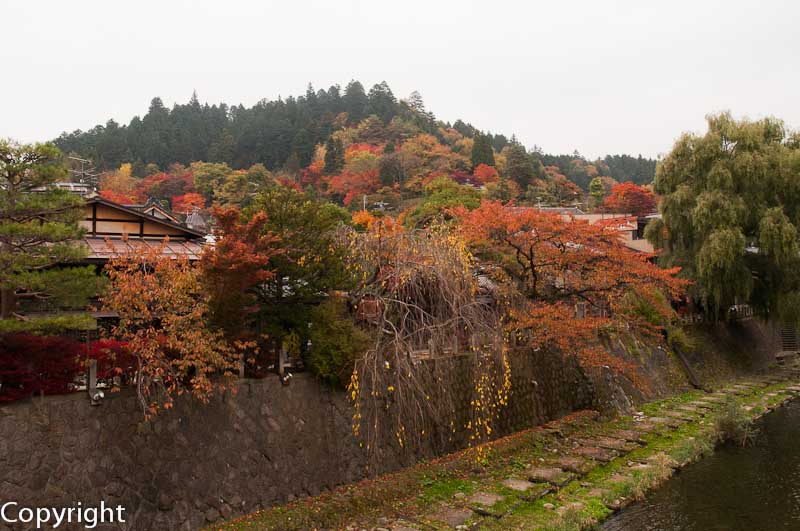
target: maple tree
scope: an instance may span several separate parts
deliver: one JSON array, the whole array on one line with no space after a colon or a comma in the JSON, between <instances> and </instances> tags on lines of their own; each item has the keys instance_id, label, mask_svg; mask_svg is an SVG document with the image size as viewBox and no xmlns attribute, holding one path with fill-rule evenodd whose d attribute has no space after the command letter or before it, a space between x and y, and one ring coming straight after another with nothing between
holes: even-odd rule
<instances>
[{"instance_id":1,"label":"maple tree","mask_svg":"<svg viewBox=\"0 0 800 531\"><path fill-rule=\"evenodd\" d=\"M481 163L473 170L473 174L479 183L485 185L491 182L497 181L499 179L499 175L496 168L493 166L491 166Z\"/></svg>"},{"instance_id":2,"label":"maple tree","mask_svg":"<svg viewBox=\"0 0 800 531\"><path fill-rule=\"evenodd\" d=\"M101 300L107 309L119 314L119 322L111 331L116 340L125 341L136 358L135 376L138 399L147 418L173 406L175 397L186 394L202 402L206 402L217 393L227 388L227 379L233 375L240 357L240 351L248 345L227 343L221 330L214 330L209 325L209 297L204 293L200 269L192 266L187 258L173 258L162 253L162 248L131 244L129 252L111 258L105 269L111 281L110 290Z\"/></svg>"},{"instance_id":3,"label":"maple tree","mask_svg":"<svg viewBox=\"0 0 800 531\"><path fill-rule=\"evenodd\" d=\"M629 250L622 244L619 230L614 221L590 223L531 208L506 206L498 202L484 200L479 207L471 211L461 206L453 212L459 219L462 232L495 281L503 288L501 292L510 309L509 330L518 333L525 331L533 345L540 348L554 348L563 352L575 351L588 363L614 364L623 367L618 360L610 359L603 349L593 347L593 340L601 326L627 326L632 321L627 307L631 301L628 294L634 293L661 307L659 293L674 298L682 294L687 282L676 278L679 268L662 269L648 261L649 256Z\"/></svg>"},{"instance_id":4,"label":"maple tree","mask_svg":"<svg viewBox=\"0 0 800 531\"><path fill-rule=\"evenodd\" d=\"M266 212L258 212L245 221L238 207L213 208L215 224L214 234L216 238L215 245L204 252L200 264L203 276L203 283L209 296L209 306L213 322L222 327L230 338L240 338L246 333L248 326L247 316L257 312L256 299L253 288L273 278L275 273L270 266L270 260L281 252L280 238L265 229L268 220Z\"/></svg>"},{"instance_id":5,"label":"maple tree","mask_svg":"<svg viewBox=\"0 0 800 531\"><path fill-rule=\"evenodd\" d=\"M625 182L613 186L610 192L604 201L604 206L607 211L625 213L637 217L641 217L653 213L656 209L656 201L655 196L651 190L643 186L637 185L631 182Z\"/></svg>"},{"instance_id":6,"label":"maple tree","mask_svg":"<svg viewBox=\"0 0 800 531\"><path fill-rule=\"evenodd\" d=\"M346 170L330 179L328 190L330 194L341 198L342 203L347 207L353 200L374 192L380 184L379 177L379 169L375 168L361 173L352 173Z\"/></svg>"},{"instance_id":7,"label":"maple tree","mask_svg":"<svg viewBox=\"0 0 800 531\"><path fill-rule=\"evenodd\" d=\"M101 196L112 201L110 195L132 198L127 203L134 203L135 191L137 183L137 179L132 176L132 165L128 163L121 165L117 170L104 173L100 178L99 184L101 191Z\"/></svg>"},{"instance_id":8,"label":"maple tree","mask_svg":"<svg viewBox=\"0 0 800 531\"><path fill-rule=\"evenodd\" d=\"M194 192L189 192L184 194L172 197L172 207L173 211L183 214L187 214L191 212L195 209L202 209L205 205L205 200L202 195Z\"/></svg>"}]
</instances>

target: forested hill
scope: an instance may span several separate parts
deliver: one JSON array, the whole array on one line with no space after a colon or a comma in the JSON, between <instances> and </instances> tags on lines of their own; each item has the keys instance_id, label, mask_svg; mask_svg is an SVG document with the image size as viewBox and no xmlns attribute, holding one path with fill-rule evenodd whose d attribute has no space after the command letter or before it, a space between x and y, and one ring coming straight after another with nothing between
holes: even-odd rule
<instances>
[{"instance_id":1,"label":"forested hill","mask_svg":"<svg viewBox=\"0 0 800 531\"><path fill-rule=\"evenodd\" d=\"M148 112L142 117L135 116L126 126L111 120L90 130L62 134L55 142L63 151L91 159L102 170L117 168L124 163L132 163L134 175L146 176L148 164L164 169L175 163L186 165L194 161L223 162L236 169L262 164L272 171L283 170L295 173L312 163L317 145L326 145L335 131L357 129L356 141L379 145L398 144L419 134L431 134L443 144L453 144L452 133L470 140L478 136L496 153L501 153L513 140L501 134L482 133L468 123L458 120L452 124L439 121L425 107L419 94L415 92L406 100L398 100L385 82L376 84L367 92L359 81L352 81L342 90L337 84L326 90L316 90L310 85L304 95L271 101L263 99L252 107L202 104L194 94L187 104L177 104L168 110L159 97L152 100ZM539 157L544 166L557 166L561 172L586 191L590 179L598 175L609 176L618 182L629 181L645 185L653 180L655 160L616 155L590 162L577 154L553 156L537 152L531 154Z\"/></svg>"}]
</instances>

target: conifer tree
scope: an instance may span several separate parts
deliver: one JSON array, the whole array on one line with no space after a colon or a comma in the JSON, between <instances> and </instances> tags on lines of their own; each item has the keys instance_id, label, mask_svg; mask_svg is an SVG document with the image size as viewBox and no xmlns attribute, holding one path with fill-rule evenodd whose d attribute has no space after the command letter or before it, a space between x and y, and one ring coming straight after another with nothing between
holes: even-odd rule
<instances>
[{"instance_id":1,"label":"conifer tree","mask_svg":"<svg viewBox=\"0 0 800 531\"><path fill-rule=\"evenodd\" d=\"M471 156L471 161L473 170L481 164L485 164L488 166L495 166L495 162L493 150L490 140L487 136L481 133L476 133L474 140Z\"/></svg>"},{"instance_id":2,"label":"conifer tree","mask_svg":"<svg viewBox=\"0 0 800 531\"><path fill-rule=\"evenodd\" d=\"M526 189L532 182L536 175L533 161L523 145L513 140L507 150L505 172L505 176L516 182L522 189Z\"/></svg>"},{"instance_id":3,"label":"conifer tree","mask_svg":"<svg viewBox=\"0 0 800 531\"><path fill-rule=\"evenodd\" d=\"M78 196L53 185L67 174L60 151L49 144L22 145L10 140L0 140L0 331L33 329L42 330L53 328L86 325L86 320L71 320L60 317L27 321L17 319L18 302L22 299L47 300L50 307L80 307L85 304L88 297L96 293L101 283L91 267L70 268L57 266L81 260L87 252L77 241L84 235L78 223L83 216L83 200Z\"/></svg>"},{"instance_id":4,"label":"conifer tree","mask_svg":"<svg viewBox=\"0 0 800 531\"><path fill-rule=\"evenodd\" d=\"M344 149L341 141L340 140L329 137L326 143L326 149L324 161L325 163L324 170L325 174L332 175L340 172L344 165Z\"/></svg>"}]
</instances>

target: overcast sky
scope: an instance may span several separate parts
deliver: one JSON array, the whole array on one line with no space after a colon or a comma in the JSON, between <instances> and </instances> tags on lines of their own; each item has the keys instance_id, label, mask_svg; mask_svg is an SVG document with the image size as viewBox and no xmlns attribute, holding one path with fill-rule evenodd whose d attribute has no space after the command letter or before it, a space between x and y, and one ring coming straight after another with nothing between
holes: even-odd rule
<instances>
[{"instance_id":1,"label":"overcast sky","mask_svg":"<svg viewBox=\"0 0 800 531\"><path fill-rule=\"evenodd\" d=\"M318 89L359 79L366 87L385 79L399 98L417 89L438 118L451 121L461 117L480 129L517 135L527 146L538 145L549 153L578 151L592 157L614 152L654 156L668 151L681 131L703 131L705 114L727 109L754 118L771 115L783 118L792 129L800 126L800 69L797 62L800 51L800 2L771 0L749 1L566 1L322 0L128 1L0 0L0 136L27 141L52 139L65 130L86 129L112 118L122 123L146 112L151 98L159 95L167 105L187 101L195 89L201 101L251 105L263 98L303 94L309 81Z\"/></svg>"}]
</instances>

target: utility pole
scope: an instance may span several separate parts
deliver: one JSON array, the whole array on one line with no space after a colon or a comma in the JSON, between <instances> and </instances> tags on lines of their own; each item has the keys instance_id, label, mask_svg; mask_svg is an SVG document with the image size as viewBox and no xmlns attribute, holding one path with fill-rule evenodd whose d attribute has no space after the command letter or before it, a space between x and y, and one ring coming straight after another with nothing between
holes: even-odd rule
<instances>
[{"instance_id":1,"label":"utility pole","mask_svg":"<svg viewBox=\"0 0 800 531\"><path fill-rule=\"evenodd\" d=\"M95 168L91 160L79 158L80 157L68 156L69 159L80 163L80 170L70 168L69 172L73 177L77 177L77 182L91 186L92 190L96 191L98 187L98 178L100 173L94 171Z\"/></svg>"}]
</instances>

